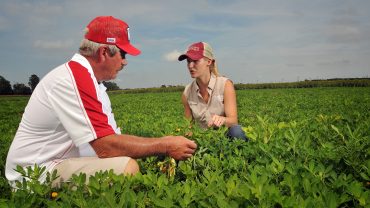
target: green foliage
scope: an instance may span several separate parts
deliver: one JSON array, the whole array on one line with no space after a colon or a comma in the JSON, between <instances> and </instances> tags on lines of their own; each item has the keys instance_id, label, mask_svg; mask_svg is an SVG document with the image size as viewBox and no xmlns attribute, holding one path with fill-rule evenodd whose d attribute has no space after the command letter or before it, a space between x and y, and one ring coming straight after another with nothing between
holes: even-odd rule
<instances>
[{"instance_id":1,"label":"green foliage","mask_svg":"<svg viewBox=\"0 0 370 208\"><path fill-rule=\"evenodd\" d=\"M114 82L108 81L103 81L103 83L107 89L107 91L109 91L120 90L119 86Z\"/></svg>"},{"instance_id":2,"label":"green foliage","mask_svg":"<svg viewBox=\"0 0 370 208\"><path fill-rule=\"evenodd\" d=\"M183 91L185 87L183 86L171 86L161 85L161 87L145 88L126 89L125 89L113 92L116 93L122 94L120 93L129 94L146 93L154 93L171 92L178 92Z\"/></svg>"},{"instance_id":3,"label":"green foliage","mask_svg":"<svg viewBox=\"0 0 370 208\"><path fill-rule=\"evenodd\" d=\"M10 82L7 80L2 76L0 76L0 95L9 95L13 93L13 92Z\"/></svg>"},{"instance_id":4,"label":"green foliage","mask_svg":"<svg viewBox=\"0 0 370 208\"><path fill-rule=\"evenodd\" d=\"M234 84L235 90L256 89L266 89L289 88L307 88L330 87L370 87L370 78L345 78L341 79L337 79L317 80L308 80L293 82L269 83L258 83L250 84L252 83L246 84L240 83ZM183 86L171 86L161 85L160 87L146 88L125 89L116 91L113 93L123 93L127 94L132 93L155 93L166 92L182 92L185 87Z\"/></svg>"},{"instance_id":5,"label":"green foliage","mask_svg":"<svg viewBox=\"0 0 370 208\"><path fill-rule=\"evenodd\" d=\"M47 179L46 184L40 184L36 179L44 169L37 166L18 171L30 179L19 183L19 189L12 192L5 182L3 168L0 183L0 206L11 207L326 207L370 207L370 160L369 156L370 138L370 88L309 88L299 89L237 90L239 122L250 139L249 143L238 140L228 140L224 135L226 128L215 130L203 130L184 119L180 92L164 93L118 94L110 94L113 109L117 123L125 133L143 136L184 135L197 142L198 148L194 156L186 161L173 162L171 158L149 157L138 160L142 173L132 176L115 175L111 172L99 172L89 178L88 184L85 174L75 175L69 182L53 189ZM6 141L0 156L5 160L7 150L14 135L27 99L3 98L1 102L0 113L4 118L0 130ZM49 179L56 176L50 173Z\"/></svg>"},{"instance_id":6,"label":"green foliage","mask_svg":"<svg viewBox=\"0 0 370 208\"><path fill-rule=\"evenodd\" d=\"M33 74L29 77L29 81L28 84L30 87L32 92L33 92L40 80L38 76L34 74Z\"/></svg>"},{"instance_id":7,"label":"green foliage","mask_svg":"<svg viewBox=\"0 0 370 208\"><path fill-rule=\"evenodd\" d=\"M16 95L30 95L31 93L31 88L22 83L15 83L13 86L13 93Z\"/></svg>"},{"instance_id":8,"label":"green foliage","mask_svg":"<svg viewBox=\"0 0 370 208\"><path fill-rule=\"evenodd\" d=\"M245 84L239 83L240 84L235 84L235 88L238 90L247 89L264 89L285 88L304 88L325 87L369 87L370 85L370 79L368 78L349 78L347 79L338 79L316 80L307 80L294 82L270 83Z\"/></svg>"},{"instance_id":9,"label":"green foliage","mask_svg":"<svg viewBox=\"0 0 370 208\"><path fill-rule=\"evenodd\" d=\"M41 175L45 173L45 167L40 167L36 165L32 167L28 167L24 169L17 165L16 171L22 175L23 179L22 181L16 181L16 191L12 195L12 196L8 202L9 207L42 207L47 205L52 204L50 200L52 191L53 191L52 185L52 181L57 178L56 171L52 173L47 172L46 175L47 175L44 183L40 183L39 179Z\"/></svg>"},{"instance_id":10,"label":"green foliage","mask_svg":"<svg viewBox=\"0 0 370 208\"><path fill-rule=\"evenodd\" d=\"M12 97L0 97L0 136L0 159L0 199L4 197L9 197L11 192L10 191L10 187L5 177L5 164L8 150L17 129L23 113L25 107L29 98L30 97L26 97L16 96L15 97L11 96Z\"/></svg>"}]
</instances>

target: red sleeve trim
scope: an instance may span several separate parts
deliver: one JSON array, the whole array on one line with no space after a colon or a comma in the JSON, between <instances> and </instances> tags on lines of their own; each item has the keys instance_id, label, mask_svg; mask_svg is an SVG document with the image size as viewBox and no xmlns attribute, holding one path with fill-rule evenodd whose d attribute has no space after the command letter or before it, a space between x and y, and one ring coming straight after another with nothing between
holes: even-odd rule
<instances>
[{"instance_id":1,"label":"red sleeve trim","mask_svg":"<svg viewBox=\"0 0 370 208\"><path fill-rule=\"evenodd\" d=\"M82 102L83 107L86 112L88 119L89 119L98 138L99 138L116 133L109 124L107 115L103 112L102 103L99 101L94 83L88 70L80 64L74 61L70 61L68 64L72 72L80 98Z\"/></svg>"}]
</instances>

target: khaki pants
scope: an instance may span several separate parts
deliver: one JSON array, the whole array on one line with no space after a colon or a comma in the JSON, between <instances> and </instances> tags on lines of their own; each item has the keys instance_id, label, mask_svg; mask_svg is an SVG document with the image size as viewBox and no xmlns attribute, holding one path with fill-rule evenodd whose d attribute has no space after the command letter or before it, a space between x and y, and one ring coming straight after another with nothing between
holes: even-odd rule
<instances>
[{"instance_id":1,"label":"khaki pants","mask_svg":"<svg viewBox=\"0 0 370 208\"><path fill-rule=\"evenodd\" d=\"M55 166L53 170L57 170L57 174L59 177L53 182L53 186L57 186L61 182L67 182L71 178L73 174L79 175L81 173L86 173L87 183L89 179L89 176L93 175L97 172L101 171L108 171L112 169L115 174L123 174L128 162L132 158L128 157L117 157L109 158L87 157L83 157L79 158L73 158L67 159Z\"/></svg>"}]
</instances>

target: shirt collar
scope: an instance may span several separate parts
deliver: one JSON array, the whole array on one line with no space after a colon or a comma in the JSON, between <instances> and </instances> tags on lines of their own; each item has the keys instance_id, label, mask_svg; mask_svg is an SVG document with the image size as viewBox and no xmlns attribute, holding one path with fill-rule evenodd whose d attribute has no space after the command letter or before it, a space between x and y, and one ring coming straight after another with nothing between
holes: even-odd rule
<instances>
[{"instance_id":1,"label":"shirt collar","mask_svg":"<svg viewBox=\"0 0 370 208\"><path fill-rule=\"evenodd\" d=\"M93 70L90 64L87 59L83 56L77 53L72 57L71 61L74 61L80 64L85 68L88 69L88 72L95 77L93 71Z\"/></svg>"},{"instance_id":2,"label":"shirt collar","mask_svg":"<svg viewBox=\"0 0 370 208\"><path fill-rule=\"evenodd\" d=\"M102 83L98 83L99 87L100 90L105 92L107 89L103 83L101 82Z\"/></svg>"},{"instance_id":3,"label":"shirt collar","mask_svg":"<svg viewBox=\"0 0 370 208\"><path fill-rule=\"evenodd\" d=\"M215 87L216 80L216 76L212 73L211 72L211 77L208 85L208 89L209 89L213 91Z\"/></svg>"},{"instance_id":4,"label":"shirt collar","mask_svg":"<svg viewBox=\"0 0 370 208\"><path fill-rule=\"evenodd\" d=\"M106 88L102 82L98 83L95 76L92 68L89 62L85 57L80 54L76 53L71 59L71 61L74 61L80 64L85 68L87 69L94 81L99 87L100 90L102 91L106 91L107 88Z\"/></svg>"},{"instance_id":5,"label":"shirt collar","mask_svg":"<svg viewBox=\"0 0 370 208\"><path fill-rule=\"evenodd\" d=\"M209 93L213 91L215 87L216 80L216 76L215 75L211 73L211 75L210 80L208 84L208 88L207 90ZM200 90L198 84L197 85L196 81L194 81L195 88L198 93Z\"/></svg>"}]
</instances>

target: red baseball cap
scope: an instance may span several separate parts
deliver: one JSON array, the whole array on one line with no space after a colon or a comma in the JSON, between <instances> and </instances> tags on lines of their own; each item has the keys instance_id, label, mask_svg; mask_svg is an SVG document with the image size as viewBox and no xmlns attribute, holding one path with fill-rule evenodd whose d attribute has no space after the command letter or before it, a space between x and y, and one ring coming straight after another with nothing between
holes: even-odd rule
<instances>
[{"instance_id":1,"label":"red baseball cap","mask_svg":"<svg viewBox=\"0 0 370 208\"><path fill-rule=\"evenodd\" d=\"M130 44L130 40L129 27L125 22L119 19L115 18L111 16L98 16L91 21L87 26L88 31L85 35L85 38L91 41L104 44L115 45L129 54L134 56L138 55L142 52Z\"/></svg>"},{"instance_id":2,"label":"red baseball cap","mask_svg":"<svg viewBox=\"0 0 370 208\"><path fill-rule=\"evenodd\" d=\"M193 60L198 60L204 57L206 57L210 59L214 59L213 52L212 48L211 47L208 43L204 42L196 42L198 43L194 43L188 47L188 49L186 53L179 56L177 60L181 61L188 58L188 57Z\"/></svg>"}]
</instances>

